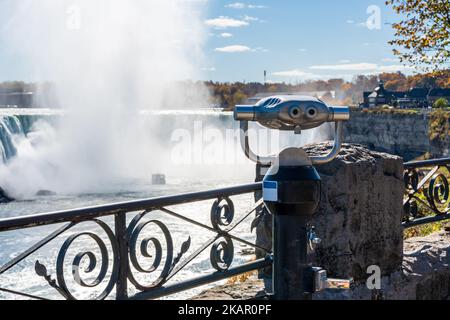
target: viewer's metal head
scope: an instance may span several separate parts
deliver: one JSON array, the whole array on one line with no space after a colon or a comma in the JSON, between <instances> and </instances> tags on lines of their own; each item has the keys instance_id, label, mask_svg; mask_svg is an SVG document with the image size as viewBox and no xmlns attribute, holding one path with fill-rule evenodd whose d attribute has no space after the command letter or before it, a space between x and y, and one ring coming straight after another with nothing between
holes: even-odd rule
<instances>
[{"instance_id":1,"label":"viewer's metal head","mask_svg":"<svg viewBox=\"0 0 450 320\"><path fill-rule=\"evenodd\" d=\"M257 122L263 126L271 129L288 131L292 131L298 134L305 130L316 128L327 122L336 122L335 142L333 148L330 153L324 156L311 156L309 160L314 164L323 164L331 161L336 157L340 150L342 142L343 122L350 119L350 111L348 107L331 107L322 101L314 97L287 95L266 98L260 101L255 105L239 105L235 107L234 115L234 119L241 122L241 145L247 157L253 161L263 165L271 165L276 157L272 156L261 156L254 153L250 148L248 133L248 122L252 121Z\"/></svg>"},{"instance_id":2,"label":"viewer's metal head","mask_svg":"<svg viewBox=\"0 0 450 320\"><path fill-rule=\"evenodd\" d=\"M330 107L320 100L316 98L303 96L274 96L259 101L256 105L250 106L239 105L235 107L234 116L235 120L244 121L255 121L268 128L272 129L294 131L298 132L318 127L326 122L347 121L350 116L348 107Z\"/></svg>"}]
</instances>

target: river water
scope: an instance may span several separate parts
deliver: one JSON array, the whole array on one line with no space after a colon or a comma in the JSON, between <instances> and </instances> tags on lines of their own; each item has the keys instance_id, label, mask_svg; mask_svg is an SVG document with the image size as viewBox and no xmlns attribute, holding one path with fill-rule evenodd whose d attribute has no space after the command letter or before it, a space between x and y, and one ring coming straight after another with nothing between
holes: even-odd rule
<instances>
[{"instance_id":1,"label":"river water","mask_svg":"<svg viewBox=\"0 0 450 320\"><path fill-rule=\"evenodd\" d=\"M218 183L203 183L199 181L174 181L168 176L168 184L164 186L154 186L147 181L130 181L126 184L122 184L123 191L119 193L46 196L0 205L0 217L7 217L97 205L106 203L126 201L193 191L205 190L238 184L244 181L222 181ZM54 299L60 298L59 294L34 273L34 263L38 260L48 268L50 274L55 275L56 257L63 243L69 236L80 232L91 231L96 232L108 244L107 238L100 228L91 223L87 222L66 232L12 269L1 276L3 287ZM2 265L56 229L58 225L0 233L1 250L0 255L0 264ZM167 225L172 235L174 243L174 254L178 253L183 242L191 237L191 247L187 254L190 254L215 235L206 230L175 219L157 211L150 214L145 220L158 219ZM73 281L70 272L70 263L76 253L89 249L99 255L99 250L91 239L85 237L73 244L66 259L68 270L65 274L70 285L81 298L93 297L98 290L80 290L79 286ZM204 274L213 272L209 260L210 249L208 249L178 274L169 284L189 279ZM169 209L200 222L209 225L210 213L212 201L203 201L191 204L169 207ZM251 194L233 197L236 213L235 221L252 208L254 202ZM234 233L248 241L254 241L254 235L250 231L251 217L240 227ZM235 243L235 257L233 265L237 265L248 260L252 258L241 253L251 248ZM177 294L171 297L177 299L188 298L206 288L200 288L188 292ZM150 283L155 280L155 274L147 275L141 274L138 278L144 283ZM165 239L158 231L150 228L147 232L161 240ZM6 294L0 293L0 298L20 298ZM152 261L143 259L143 265L150 266ZM128 221L139 213L128 213ZM108 218L101 219L113 226L112 219ZM130 284L130 295L135 292ZM94 279L86 274L85 279Z\"/></svg>"}]
</instances>

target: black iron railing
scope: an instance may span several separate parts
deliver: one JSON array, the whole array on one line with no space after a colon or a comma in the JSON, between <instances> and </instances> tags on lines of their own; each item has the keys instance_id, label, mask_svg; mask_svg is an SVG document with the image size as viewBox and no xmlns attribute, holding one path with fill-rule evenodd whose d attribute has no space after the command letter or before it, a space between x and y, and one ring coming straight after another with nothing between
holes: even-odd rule
<instances>
[{"instance_id":1,"label":"black iron railing","mask_svg":"<svg viewBox=\"0 0 450 320\"><path fill-rule=\"evenodd\" d=\"M262 190L261 182L235 187L164 197L27 216L0 220L0 232L14 231L56 224L64 224L47 236L0 267L0 291L19 296L35 299L44 299L48 298L19 290L3 287L1 277L27 259L32 259L37 252L57 238L63 237L64 241L56 256L55 265L50 267L38 259L33 260L36 277L42 277L63 299L77 299L79 289L98 289L89 299L102 299L114 297L118 299L155 299L228 278L237 275L266 267L272 263L270 249L261 247L232 232L264 204L259 200L253 207L236 218L235 207L231 197ZM210 223L199 222L179 213L170 207L199 201L214 200L210 212ZM172 281L176 275L209 248L209 262L214 272L188 280ZM235 255L235 242L268 253L266 258L241 264L237 266L232 265ZM179 247L176 247L170 228L161 216L186 222L186 228L182 230L185 238ZM193 250L189 225L211 233L211 237L197 248ZM80 248L74 245L81 237L88 238L96 248ZM74 232L74 228L89 222L97 226L95 232L88 228ZM142 283L142 275L152 277L151 283ZM159 234L146 232L148 227L152 227ZM70 279L66 276L70 267L72 272ZM75 249L78 254L68 254ZM146 264L142 264L142 259L147 259ZM156 211L160 216L152 216ZM79 287L73 289L70 284Z\"/></svg>"},{"instance_id":2,"label":"black iron railing","mask_svg":"<svg viewBox=\"0 0 450 320\"><path fill-rule=\"evenodd\" d=\"M404 209L403 226L407 228L416 226L450 219L450 191L448 178L450 178L450 158L433 160L419 161L405 163L405 169L404 178L406 191L403 205Z\"/></svg>"},{"instance_id":3,"label":"black iron railing","mask_svg":"<svg viewBox=\"0 0 450 320\"><path fill-rule=\"evenodd\" d=\"M200 192L104 205L86 208L11 218L0 220L0 234L16 237L15 232L58 224L58 229L52 229L48 235L0 266L0 292L33 299L46 299L53 298L78 299L82 290L95 290L87 298L92 299L156 299L188 290L272 265L273 258L271 248L262 248L246 237L240 229L264 204L259 200L238 216L233 197L262 191L262 183L256 183L240 186ZM404 209L403 226L407 228L450 219L450 188L448 180L450 176L450 158L406 163L404 177L406 191L403 205ZM9 286L2 278L15 268L21 268L26 260L34 273L55 294L50 297ZM195 219L178 212L179 205L212 201L208 219ZM177 277L189 266L194 265L209 251L207 262L212 272L189 279ZM266 258L236 263L236 252L237 243L266 253ZM62 242L55 254L43 248L57 240ZM176 231L179 236L174 238L173 220L184 222L182 229ZM195 233L192 228L199 228L202 238L193 249L193 239L200 237L200 233ZM82 238L89 239L91 246L77 242ZM204 258L198 271L207 269ZM197 218L204 217L204 212L198 212ZM84 228L89 223L96 228ZM210 237L203 237L208 232ZM246 231L250 233L251 226Z\"/></svg>"}]
</instances>

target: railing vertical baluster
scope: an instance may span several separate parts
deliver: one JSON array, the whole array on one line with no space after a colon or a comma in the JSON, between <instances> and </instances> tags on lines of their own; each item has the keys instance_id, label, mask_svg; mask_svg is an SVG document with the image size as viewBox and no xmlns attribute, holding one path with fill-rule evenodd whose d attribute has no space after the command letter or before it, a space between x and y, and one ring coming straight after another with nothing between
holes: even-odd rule
<instances>
[{"instance_id":1,"label":"railing vertical baluster","mask_svg":"<svg viewBox=\"0 0 450 320\"><path fill-rule=\"evenodd\" d=\"M128 262L128 243L127 234L126 213L124 212L114 215L115 225L115 232L117 239L119 247L119 259L120 263L119 268L119 276L117 281L116 290L116 300L124 300L128 298L128 284L127 282L129 265Z\"/></svg>"}]
</instances>

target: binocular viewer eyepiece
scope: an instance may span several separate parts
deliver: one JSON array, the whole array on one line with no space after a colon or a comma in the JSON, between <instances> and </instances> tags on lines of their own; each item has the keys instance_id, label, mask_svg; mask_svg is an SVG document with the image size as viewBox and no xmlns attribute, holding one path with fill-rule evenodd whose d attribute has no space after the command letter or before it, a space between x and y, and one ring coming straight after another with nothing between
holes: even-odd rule
<instances>
[{"instance_id":1,"label":"binocular viewer eyepiece","mask_svg":"<svg viewBox=\"0 0 450 320\"><path fill-rule=\"evenodd\" d=\"M334 147L327 156L311 156L310 159L313 164L323 164L331 161L336 157L340 150L342 144L343 126L343 122L350 120L350 111L349 107L331 107L319 99L313 97L289 95L282 95L266 98L261 100L255 105L236 105L234 112L234 119L241 122L241 145L246 155L249 159L258 163L266 165L273 162L274 156L261 156L256 154L251 150L248 136L249 122L256 122L265 127L271 129L286 131L292 131L299 135L303 130L307 130L316 128L327 122L335 122L335 132Z\"/></svg>"},{"instance_id":2,"label":"binocular viewer eyepiece","mask_svg":"<svg viewBox=\"0 0 450 320\"><path fill-rule=\"evenodd\" d=\"M320 100L312 97L298 96L276 96L261 100L256 105L250 106L239 105L235 107L234 114L235 120L242 121L254 121L270 129L299 132L318 127L326 122L348 121L350 117L349 107L330 107Z\"/></svg>"}]
</instances>

